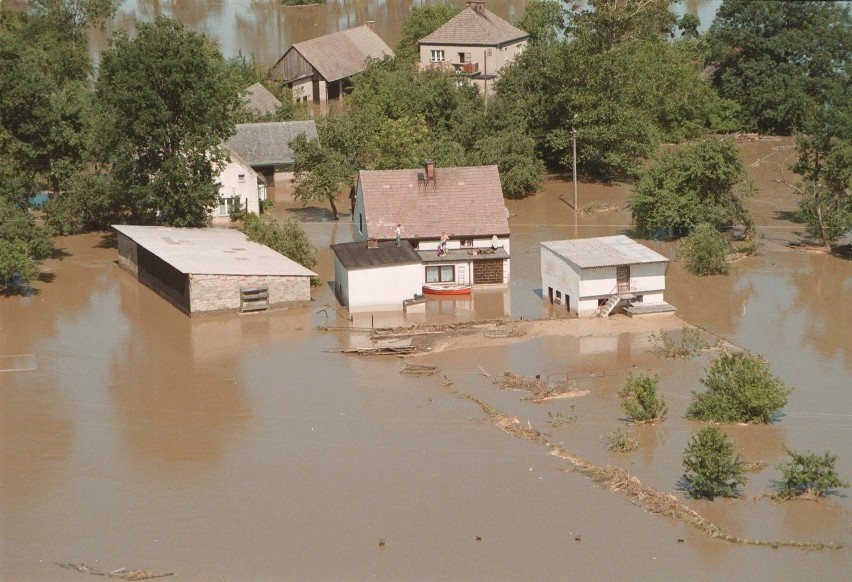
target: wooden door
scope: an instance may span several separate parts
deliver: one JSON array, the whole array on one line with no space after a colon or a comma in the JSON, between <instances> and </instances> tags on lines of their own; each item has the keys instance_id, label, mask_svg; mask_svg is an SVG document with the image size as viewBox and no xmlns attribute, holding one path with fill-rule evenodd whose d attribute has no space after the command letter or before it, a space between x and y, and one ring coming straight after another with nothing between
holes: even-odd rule
<instances>
[{"instance_id":1,"label":"wooden door","mask_svg":"<svg viewBox=\"0 0 852 582\"><path fill-rule=\"evenodd\" d=\"M630 288L630 266L628 265L616 266L617 287L619 294L629 292Z\"/></svg>"}]
</instances>

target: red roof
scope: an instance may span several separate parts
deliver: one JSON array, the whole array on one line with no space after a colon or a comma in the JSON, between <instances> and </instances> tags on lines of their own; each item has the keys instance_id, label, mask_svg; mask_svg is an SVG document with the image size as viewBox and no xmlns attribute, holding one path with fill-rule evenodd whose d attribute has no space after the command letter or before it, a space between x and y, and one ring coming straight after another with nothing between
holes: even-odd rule
<instances>
[{"instance_id":1,"label":"red roof","mask_svg":"<svg viewBox=\"0 0 852 582\"><path fill-rule=\"evenodd\" d=\"M438 239L444 231L452 238L509 235L508 214L504 201L497 165L486 166L435 168L435 180L426 180L424 168L397 170L360 171L359 178L365 212L368 237L385 240L395 238L396 224L402 224L402 237L409 239Z\"/></svg>"}]
</instances>

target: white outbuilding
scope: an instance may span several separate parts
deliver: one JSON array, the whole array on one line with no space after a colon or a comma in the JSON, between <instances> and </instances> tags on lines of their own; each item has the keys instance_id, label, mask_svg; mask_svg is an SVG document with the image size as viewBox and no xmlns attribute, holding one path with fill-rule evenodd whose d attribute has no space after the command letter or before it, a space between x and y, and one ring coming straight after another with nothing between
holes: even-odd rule
<instances>
[{"instance_id":1,"label":"white outbuilding","mask_svg":"<svg viewBox=\"0 0 852 582\"><path fill-rule=\"evenodd\" d=\"M552 304L564 305L571 312L583 317L598 315L607 316L618 308L622 308L627 315L662 314L672 314L676 309L664 301L665 279L669 259L624 235L604 237L541 242L541 264L542 292Z\"/></svg>"}]
</instances>

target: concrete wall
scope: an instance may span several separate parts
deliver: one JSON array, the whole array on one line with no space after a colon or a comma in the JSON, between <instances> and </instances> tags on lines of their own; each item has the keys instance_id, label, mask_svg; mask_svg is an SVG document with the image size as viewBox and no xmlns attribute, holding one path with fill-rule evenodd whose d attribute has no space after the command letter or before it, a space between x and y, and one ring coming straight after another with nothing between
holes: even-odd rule
<instances>
[{"instance_id":1,"label":"concrete wall","mask_svg":"<svg viewBox=\"0 0 852 582\"><path fill-rule=\"evenodd\" d=\"M293 82L290 84L294 101L311 103L313 102L312 77L307 77Z\"/></svg>"},{"instance_id":2,"label":"concrete wall","mask_svg":"<svg viewBox=\"0 0 852 582\"><path fill-rule=\"evenodd\" d=\"M238 311L240 307L240 288L268 287L270 308L287 308L307 306L310 300L310 277L298 276L238 276L193 274L189 276L190 290L190 302L192 315L229 311Z\"/></svg>"},{"instance_id":3,"label":"concrete wall","mask_svg":"<svg viewBox=\"0 0 852 582\"><path fill-rule=\"evenodd\" d=\"M541 246L541 263L542 293L545 298L550 298L552 293L553 303L564 306L572 312L578 312L579 306L579 271L563 258L549 249ZM566 296L569 300L566 305ZM557 299L557 290L559 295Z\"/></svg>"},{"instance_id":4,"label":"concrete wall","mask_svg":"<svg viewBox=\"0 0 852 582\"><path fill-rule=\"evenodd\" d=\"M422 287L424 280L425 272L421 264L409 264L350 270L347 275L346 305L351 312L367 311L402 310L402 301L422 293ZM335 276L338 272L336 259Z\"/></svg>"},{"instance_id":5,"label":"concrete wall","mask_svg":"<svg viewBox=\"0 0 852 582\"><path fill-rule=\"evenodd\" d=\"M138 278L138 269L137 244L127 236L121 233L117 233L117 239L119 259L119 266Z\"/></svg>"}]
</instances>

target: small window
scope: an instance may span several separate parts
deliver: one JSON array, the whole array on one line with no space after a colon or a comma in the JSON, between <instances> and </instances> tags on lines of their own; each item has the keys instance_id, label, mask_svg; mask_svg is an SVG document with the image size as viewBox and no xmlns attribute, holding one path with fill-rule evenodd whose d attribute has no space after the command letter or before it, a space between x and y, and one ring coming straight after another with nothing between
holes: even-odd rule
<instances>
[{"instance_id":1,"label":"small window","mask_svg":"<svg viewBox=\"0 0 852 582\"><path fill-rule=\"evenodd\" d=\"M359 227L359 233L362 233L363 235L363 214L359 213L359 224L358 229Z\"/></svg>"},{"instance_id":2,"label":"small window","mask_svg":"<svg viewBox=\"0 0 852 582\"><path fill-rule=\"evenodd\" d=\"M520 55L523 51L523 45L519 44L515 46L515 53L516 55Z\"/></svg>"},{"instance_id":3,"label":"small window","mask_svg":"<svg viewBox=\"0 0 852 582\"><path fill-rule=\"evenodd\" d=\"M241 183L245 183L246 179L246 175L244 174L239 174L238 177L238 182Z\"/></svg>"},{"instance_id":4,"label":"small window","mask_svg":"<svg viewBox=\"0 0 852 582\"><path fill-rule=\"evenodd\" d=\"M443 62L445 59L445 54L444 50L431 50L431 59L430 57L431 62Z\"/></svg>"},{"instance_id":5,"label":"small window","mask_svg":"<svg viewBox=\"0 0 852 582\"><path fill-rule=\"evenodd\" d=\"M473 245L473 240L471 239L461 239L460 242L460 247L472 247Z\"/></svg>"},{"instance_id":6,"label":"small window","mask_svg":"<svg viewBox=\"0 0 852 582\"><path fill-rule=\"evenodd\" d=\"M440 266L426 266L426 283L451 283L455 281L455 267L452 265L444 265Z\"/></svg>"}]
</instances>

